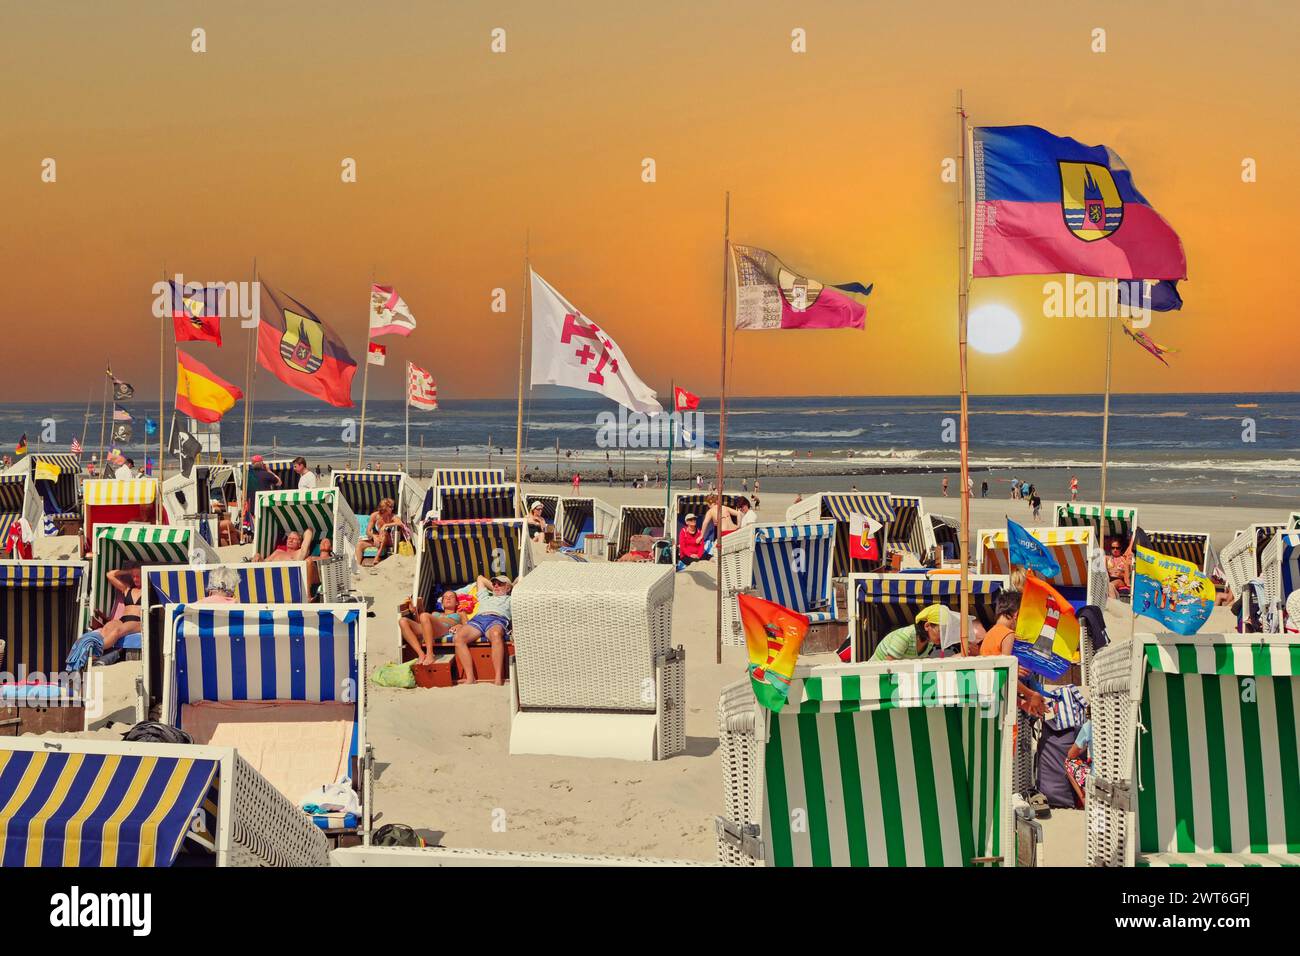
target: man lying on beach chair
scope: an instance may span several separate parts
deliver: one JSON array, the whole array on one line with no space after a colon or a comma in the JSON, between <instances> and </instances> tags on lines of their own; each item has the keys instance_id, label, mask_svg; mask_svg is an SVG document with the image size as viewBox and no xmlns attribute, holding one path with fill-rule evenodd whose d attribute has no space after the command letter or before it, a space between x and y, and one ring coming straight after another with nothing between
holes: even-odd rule
<instances>
[{"instance_id":1,"label":"man lying on beach chair","mask_svg":"<svg viewBox=\"0 0 1300 956\"><path fill-rule=\"evenodd\" d=\"M399 620L399 628L403 638L416 654L416 663L427 665L434 664L434 644L457 627L466 623L469 616L458 609L459 597L455 590L447 589L441 597L439 610L428 612L405 608Z\"/></svg>"},{"instance_id":2,"label":"man lying on beach chair","mask_svg":"<svg viewBox=\"0 0 1300 956\"><path fill-rule=\"evenodd\" d=\"M475 614L468 622L454 627L453 640L458 667L462 675L459 684L475 684L474 667L469 648L473 644L486 638L489 643L494 671L494 685L504 684L506 643L511 631L511 594L514 583L505 575L497 575L490 579L478 576L478 602Z\"/></svg>"},{"instance_id":3,"label":"man lying on beach chair","mask_svg":"<svg viewBox=\"0 0 1300 956\"><path fill-rule=\"evenodd\" d=\"M138 633L142 630L142 592L140 567L110 570L107 574L107 581L121 595L119 604L108 618L98 611L91 619L91 629L77 639L70 650L65 669L71 672L85 670L92 657L102 657L120 643L126 635Z\"/></svg>"},{"instance_id":4,"label":"man lying on beach chair","mask_svg":"<svg viewBox=\"0 0 1300 956\"><path fill-rule=\"evenodd\" d=\"M384 498L379 503L378 510L370 515L356 549L356 561L359 566L367 563L367 558L374 558L370 563L377 563L390 553L395 552L397 539L409 537L409 532L400 517L395 514L395 501L390 498ZM368 550L374 553L368 555Z\"/></svg>"},{"instance_id":5,"label":"man lying on beach chair","mask_svg":"<svg viewBox=\"0 0 1300 956\"><path fill-rule=\"evenodd\" d=\"M314 532L311 528L303 532L292 531L288 533L283 544L279 546L269 555L254 554L252 560L256 562L267 561L304 561L311 554Z\"/></svg>"}]
</instances>

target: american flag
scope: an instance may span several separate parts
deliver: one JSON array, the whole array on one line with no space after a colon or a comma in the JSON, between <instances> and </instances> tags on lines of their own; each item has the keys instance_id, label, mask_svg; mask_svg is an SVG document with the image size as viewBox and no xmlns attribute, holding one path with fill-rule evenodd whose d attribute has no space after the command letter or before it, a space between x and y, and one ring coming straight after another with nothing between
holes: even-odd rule
<instances>
[{"instance_id":1,"label":"american flag","mask_svg":"<svg viewBox=\"0 0 1300 956\"><path fill-rule=\"evenodd\" d=\"M431 375L427 370L408 362L408 390L407 401L411 407L429 410L434 410L438 408L437 395L437 387Z\"/></svg>"},{"instance_id":2,"label":"american flag","mask_svg":"<svg viewBox=\"0 0 1300 956\"><path fill-rule=\"evenodd\" d=\"M71 453L80 456L82 452L82 447L78 437L73 437L71 444Z\"/></svg>"}]
</instances>

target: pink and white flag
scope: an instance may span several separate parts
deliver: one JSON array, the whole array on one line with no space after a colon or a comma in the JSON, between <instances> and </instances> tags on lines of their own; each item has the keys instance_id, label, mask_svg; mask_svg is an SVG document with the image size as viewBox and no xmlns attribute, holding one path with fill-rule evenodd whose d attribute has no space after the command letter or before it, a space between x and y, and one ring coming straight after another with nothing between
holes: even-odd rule
<instances>
[{"instance_id":1,"label":"pink and white flag","mask_svg":"<svg viewBox=\"0 0 1300 956\"><path fill-rule=\"evenodd\" d=\"M438 407L437 392L437 387L432 375L426 370L409 362L407 363L408 381L407 401L411 407L435 411Z\"/></svg>"},{"instance_id":2,"label":"pink and white flag","mask_svg":"<svg viewBox=\"0 0 1300 956\"><path fill-rule=\"evenodd\" d=\"M407 336L416 328L416 322L405 302L397 295L391 286L372 285L370 296L370 339L380 335L395 334Z\"/></svg>"},{"instance_id":3,"label":"pink and white flag","mask_svg":"<svg viewBox=\"0 0 1300 956\"><path fill-rule=\"evenodd\" d=\"M367 363L384 367L386 358L386 346L372 341L368 343Z\"/></svg>"},{"instance_id":4,"label":"pink and white flag","mask_svg":"<svg viewBox=\"0 0 1300 956\"><path fill-rule=\"evenodd\" d=\"M531 272L532 312L533 328L531 385L560 385L600 393L631 410L649 414L660 414L663 410L653 390L640 380L610 335L584 315L535 272Z\"/></svg>"}]
</instances>

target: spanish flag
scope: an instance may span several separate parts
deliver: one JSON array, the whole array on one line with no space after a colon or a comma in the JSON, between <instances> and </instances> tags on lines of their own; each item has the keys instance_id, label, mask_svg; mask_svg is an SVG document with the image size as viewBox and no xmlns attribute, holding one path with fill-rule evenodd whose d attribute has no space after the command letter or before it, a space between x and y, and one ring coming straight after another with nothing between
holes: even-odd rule
<instances>
[{"instance_id":1,"label":"spanish flag","mask_svg":"<svg viewBox=\"0 0 1300 956\"><path fill-rule=\"evenodd\" d=\"M748 669L755 695L760 704L778 713L786 703L795 664L810 622L806 616L776 603L742 593L738 595L738 603L750 661Z\"/></svg>"},{"instance_id":2,"label":"spanish flag","mask_svg":"<svg viewBox=\"0 0 1300 956\"><path fill-rule=\"evenodd\" d=\"M176 410L208 424L217 421L244 395L239 388L218 376L202 363L178 349L177 354L178 363L177 378Z\"/></svg>"}]
</instances>

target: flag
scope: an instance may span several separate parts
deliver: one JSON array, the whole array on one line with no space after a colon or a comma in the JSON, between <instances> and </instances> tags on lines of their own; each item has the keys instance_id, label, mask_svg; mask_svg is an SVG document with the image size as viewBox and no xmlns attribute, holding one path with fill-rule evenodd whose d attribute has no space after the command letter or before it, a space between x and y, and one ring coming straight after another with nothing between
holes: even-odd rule
<instances>
[{"instance_id":1,"label":"flag","mask_svg":"<svg viewBox=\"0 0 1300 956\"><path fill-rule=\"evenodd\" d=\"M80 441L77 437L73 437L71 444L71 453L79 457L82 453L82 446Z\"/></svg>"},{"instance_id":2,"label":"flag","mask_svg":"<svg viewBox=\"0 0 1300 956\"><path fill-rule=\"evenodd\" d=\"M15 455L22 455L27 454L28 450L27 436L24 432L15 446Z\"/></svg>"},{"instance_id":3,"label":"flag","mask_svg":"<svg viewBox=\"0 0 1300 956\"><path fill-rule=\"evenodd\" d=\"M1121 280L1118 285L1118 303L1132 309L1137 308L1148 309L1155 312L1165 312L1181 310L1183 301L1177 289L1177 281L1165 280L1150 283L1140 280Z\"/></svg>"},{"instance_id":4,"label":"flag","mask_svg":"<svg viewBox=\"0 0 1300 956\"><path fill-rule=\"evenodd\" d=\"M868 296L874 287L857 282L831 285L792 272L771 252L751 246L731 245L732 265L736 294L735 325L737 330L865 328L865 306L844 293Z\"/></svg>"},{"instance_id":5,"label":"flag","mask_svg":"<svg viewBox=\"0 0 1300 956\"><path fill-rule=\"evenodd\" d=\"M531 273L533 338L531 384L560 385L599 393L632 410L648 414L660 414L663 410L654 392L640 380L612 338L565 299L536 272Z\"/></svg>"},{"instance_id":6,"label":"flag","mask_svg":"<svg viewBox=\"0 0 1300 956\"><path fill-rule=\"evenodd\" d=\"M115 422L131 422L133 419L127 410L121 408L115 404L114 406L112 420Z\"/></svg>"},{"instance_id":7,"label":"flag","mask_svg":"<svg viewBox=\"0 0 1300 956\"><path fill-rule=\"evenodd\" d=\"M222 286L189 285L181 286L169 279L172 295L172 314L176 341L204 341L213 342L219 347L222 343L220 326Z\"/></svg>"},{"instance_id":8,"label":"flag","mask_svg":"<svg viewBox=\"0 0 1300 956\"><path fill-rule=\"evenodd\" d=\"M368 346L367 360L369 364L381 366L385 366L386 352L386 347L378 343L371 341Z\"/></svg>"},{"instance_id":9,"label":"flag","mask_svg":"<svg viewBox=\"0 0 1300 956\"><path fill-rule=\"evenodd\" d=\"M1063 675L1072 664L1078 663L1080 631L1078 622L1071 604L1050 584L1031 572L1027 576L1021 599L1013 644L1013 654L1023 667L1050 679L1056 679Z\"/></svg>"},{"instance_id":10,"label":"flag","mask_svg":"<svg viewBox=\"0 0 1300 956\"><path fill-rule=\"evenodd\" d=\"M158 427L156 421L149 417L146 417L145 422L145 432L146 436L151 436L157 433Z\"/></svg>"},{"instance_id":11,"label":"flag","mask_svg":"<svg viewBox=\"0 0 1300 956\"><path fill-rule=\"evenodd\" d=\"M409 362L407 363L408 381L407 398L408 404L412 407L428 410L434 410L438 409L437 388L431 374L426 370Z\"/></svg>"},{"instance_id":12,"label":"flag","mask_svg":"<svg viewBox=\"0 0 1300 956\"><path fill-rule=\"evenodd\" d=\"M778 713L787 701L791 680L801 645L809 626L809 619L804 615L767 600L740 593L737 598L749 656L748 670L755 696L760 704Z\"/></svg>"},{"instance_id":13,"label":"flag","mask_svg":"<svg viewBox=\"0 0 1300 956\"><path fill-rule=\"evenodd\" d=\"M1136 557L1132 591L1132 609L1134 614L1154 619L1174 633L1185 635L1195 634L1211 615L1215 602L1214 583L1191 562L1161 554L1139 545L1134 549Z\"/></svg>"},{"instance_id":14,"label":"flag","mask_svg":"<svg viewBox=\"0 0 1300 956\"><path fill-rule=\"evenodd\" d=\"M1136 330L1126 323L1120 322L1123 333L1145 350L1167 366L1169 365L1163 355L1176 351L1160 345L1150 338L1145 331Z\"/></svg>"},{"instance_id":15,"label":"flag","mask_svg":"<svg viewBox=\"0 0 1300 956\"><path fill-rule=\"evenodd\" d=\"M700 397L680 387L674 387L674 409L679 412L698 409L700 404Z\"/></svg>"},{"instance_id":16,"label":"flag","mask_svg":"<svg viewBox=\"0 0 1300 956\"><path fill-rule=\"evenodd\" d=\"M1059 563L1044 544L1028 532L1023 526L1008 518L1007 523L1007 532L1010 563L1036 572L1044 578L1055 578L1062 572Z\"/></svg>"},{"instance_id":17,"label":"flag","mask_svg":"<svg viewBox=\"0 0 1300 956\"><path fill-rule=\"evenodd\" d=\"M1115 151L1105 146L1091 147L1033 126L977 127L973 135L974 169L974 229L972 273L975 277L1062 273L1120 279L1186 279L1186 259L1179 236L1136 189L1131 174Z\"/></svg>"},{"instance_id":18,"label":"flag","mask_svg":"<svg viewBox=\"0 0 1300 956\"><path fill-rule=\"evenodd\" d=\"M151 476L153 473L153 463L151 458L147 455L146 455L143 473L146 476Z\"/></svg>"},{"instance_id":19,"label":"flag","mask_svg":"<svg viewBox=\"0 0 1300 956\"><path fill-rule=\"evenodd\" d=\"M178 421L173 419L168 451L179 456L183 476L187 478L190 476L193 466L202 448L201 443L187 430L181 428Z\"/></svg>"},{"instance_id":20,"label":"flag","mask_svg":"<svg viewBox=\"0 0 1300 956\"><path fill-rule=\"evenodd\" d=\"M876 561L880 559L880 542L876 536L883 526L871 517L862 513L852 512L849 516L849 558Z\"/></svg>"},{"instance_id":21,"label":"flag","mask_svg":"<svg viewBox=\"0 0 1300 956\"><path fill-rule=\"evenodd\" d=\"M307 307L291 297L276 291L267 282L260 282L264 301L258 331L258 362L284 383L336 407L353 407L350 391L357 365L335 332L327 326Z\"/></svg>"},{"instance_id":22,"label":"flag","mask_svg":"<svg viewBox=\"0 0 1300 956\"><path fill-rule=\"evenodd\" d=\"M129 442L133 434L132 425L128 422L116 422L113 426L111 432L111 437L113 441L122 442Z\"/></svg>"},{"instance_id":23,"label":"flag","mask_svg":"<svg viewBox=\"0 0 1300 956\"><path fill-rule=\"evenodd\" d=\"M409 336L416 326L416 322L405 302L395 292L391 286L371 285L369 334L370 338L382 335L393 334Z\"/></svg>"},{"instance_id":24,"label":"flag","mask_svg":"<svg viewBox=\"0 0 1300 956\"><path fill-rule=\"evenodd\" d=\"M113 389L113 401L123 401L131 399L134 394L134 390L133 386L118 379L114 376L110 368L105 372L112 381Z\"/></svg>"},{"instance_id":25,"label":"flag","mask_svg":"<svg viewBox=\"0 0 1300 956\"><path fill-rule=\"evenodd\" d=\"M62 472L62 468L57 464L51 461L38 459L35 464L33 480L38 481L57 481Z\"/></svg>"},{"instance_id":26,"label":"flag","mask_svg":"<svg viewBox=\"0 0 1300 956\"><path fill-rule=\"evenodd\" d=\"M244 395L239 388L223 379L200 362L181 350L177 349L177 387L175 405L176 410L199 421L209 423L218 421Z\"/></svg>"}]
</instances>

